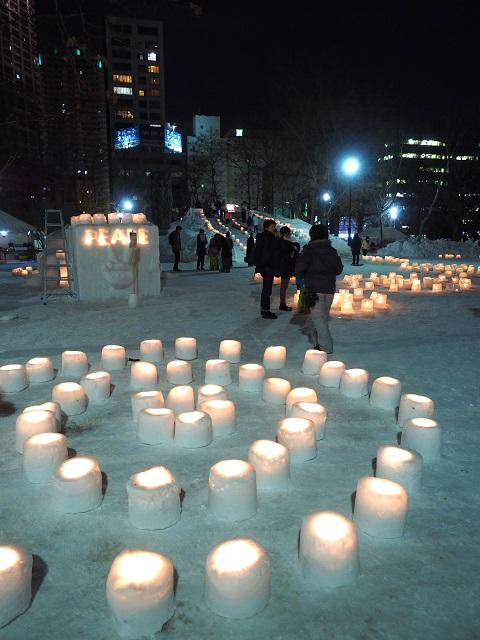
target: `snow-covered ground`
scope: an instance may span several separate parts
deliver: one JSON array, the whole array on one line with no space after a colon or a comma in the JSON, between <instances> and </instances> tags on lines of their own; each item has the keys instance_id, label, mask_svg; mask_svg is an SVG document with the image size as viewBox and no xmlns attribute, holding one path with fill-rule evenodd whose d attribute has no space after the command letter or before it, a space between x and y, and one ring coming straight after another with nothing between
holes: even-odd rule
<instances>
[{"instance_id":1,"label":"snow-covered ground","mask_svg":"<svg viewBox=\"0 0 480 640\"><path fill-rule=\"evenodd\" d=\"M427 238L418 239L414 238L407 239L409 240L392 242L376 253L382 256L392 256L404 258L438 258L439 255L445 256L445 254L460 255L463 260L479 260L480 256L480 246L478 241L469 240L465 242L459 242L448 239L431 240Z\"/></svg>"},{"instance_id":2,"label":"snow-covered ground","mask_svg":"<svg viewBox=\"0 0 480 640\"><path fill-rule=\"evenodd\" d=\"M259 318L260 285L251 283L252 269L238 268L229 273L163 273L162 295L130 310L125 302L93 304L53 301L43 306L31 282L0 272L0 363L22 363L34 356L51 355L58 368L62 349L86 350L93 369L99 368L100 351L104 344L123 344L135 358L142 338L162 338L167 361L173 359L174 337L194 335L199 341L199 359L193 362L195 390L204 380L204 360L217 356L219 340L232 337L243 341L242 363L260 362L265 346L284 343L288 350L287 366L280 374L296 386L313 386L329 413L325 440L319 442L317 459L293 467L289 490L274 496L260 495L258 513L250 520L229 525L215 520L206 511L209 466L225 458L246 458L249 444L257 438L274 439L282 410L238 389L235 364L233 384L227 388L228 396L237 403L238 432L203 449L183 449L174 445L151 447L137 443L131 417L128 370L113 373L114 392L107 403L65 421L68 446L78 454L96 456L108 480L102 507L83 514L64 516L51 510L48 487L29 484L22 473L22 457L15 452L15 418L24 407L50 399L52 383L40 384L1 398L0 475L2 489L1 542L20 544L35 555L35 596L29 610L0 632L5 640L111 640L116 637L105 599L105 579L114 557L125 548L157 550L171 558L178 574L175 614L158 637L186 640L332 639L345 640L440 640L469 640L479 638L480 558L478 551L479 506L478 353L480 295L478 278L473 278L474 290L436 296L430 292L390 294L391 310L375 317L345 320L333 317L334 358L369 371L370 381L383 374L400 378L404 390L433 397L444 434L442 461L426 467L422 492L411 496L405 536L395 540L376 539L360 533L361 574L356 585L333 590L314 590L305 585L298 569L297 550L299 528L305 514L331 508L351 516L352 497L358 478L372 473L372 461L379 445L396 442L398 428L393 415L370 407L367 399L352 400L300 373L306 342L287 312L272 322ZM272 596L267 608L252 619L235 621L222 618L208 610L202 596L204 562L213 545L236 536L249 536L265 546L272 559ZM126 482L132 473L163 463L174 473L185 492L181 521L164 531L141 531L128 524ZM399 267L375 264L377 273L388 273ZM160 388L166 395L165 369L160 367ZM360 267L367 275L374 265Z\"/></svg>"}]
</instances>

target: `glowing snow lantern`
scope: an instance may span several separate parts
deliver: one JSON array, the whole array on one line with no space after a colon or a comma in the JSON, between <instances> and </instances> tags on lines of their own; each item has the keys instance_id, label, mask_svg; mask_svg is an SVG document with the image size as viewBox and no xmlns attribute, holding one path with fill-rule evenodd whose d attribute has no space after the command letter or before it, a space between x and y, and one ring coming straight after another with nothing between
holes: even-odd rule
<instances>
[{"instance_id":1,"label":"glowing snow lantern","mask_svg":"<svg viewBox=\"0 0 480 640\"><path fill-rule=\"evenodd\" d=\"M229 361L221 359L211 359L206 361L205 368L205 384L212 384L226 386L230 385L232 381Z\"/></svg>"},{"instance_id":2,"label":"glowing snow lantern","mask_svg":"<svg viewBox=\"0 0 480 640\"><path fill-rule=\"evenodd\" d=\"M265 349L263 360L263 365L266 370L277 370L282 369L285 365L287 352L286 347L282 346L270 346Z\"/></svg>"},{"instance_id":3,"label":"glowing snow lantern","mask_svg":"<svg viewBox=\"0 0 480 640\"><path fill-rule=\"evenodd\" d=\"M180 489L173 474L164 466L156 466L132 475L127 484L128 506L128 512L130 523L137 528L147 530L155 530L168 528L177 522L180 518L181 509L180 498Z\"/></svg>"},{"instance_id":4,"label":"glowing snow lantern","mask_svg":"<svg viewBox=\"0 0 480 640\"><path fill-rule=\"evenodd\" d=\"M262 399L269 404L277 404L281 405L286 403L287 396L291 389L291 385L289 381L281 378L266 378L263 383Z\"/></svg>"},{"instance_id":5,"label":"glowing snow lantern","mask_svg":"<svg viewBox=\"0 0 480 640\"><path fill-rule=\"evenodd\" d=\"M407 420L418 417L427 418L431 418L434 413L434 401L427 397L415 394L403 394L400 399L398 418L398 424L402 429Z\"/></svg>"},{"instance_id":6,"label":"glowing snow lantern","mask_svg":"<svg viewBox=\"0 0 480 640\"><path fill-rule=\"evenodd\" d=\"M265 370L262 365L254 364L246 364L239 367L239 386L240 390L252 393L261 393L263 388L263 383L265 375Z\"/></svg>"},{"instance_id":7,"label":"glowing snow lantern","mask_svg":"<svg viewBox=\"0 0 480 640\"><path fill-rule=\"evenodd\" d=\"M250 445L248 456L248 462L254 467L256 474L256 481L258 490L272 491L285 489L288 483L289 477L289 454L288 450L284 445L268 440L257 440Z\"/></svg>"},{"instance_id":8,"label":"glowing snow lantern","mask_svg":"<svg viewBox=\"0 0 480 640\"><path fill-rule=\"evenodd\" d=\"M73 382L64 382L54 386L52 390L52 400L60 405L63 412L69 416L82 414L86 411L88 400L85 392L81 385Z\"/></svg>"},{"instance_id":9,"label":"glowing snow lantern","mask_svg":"<svg viewBox=\"0 0 480 640\"><path fill-rule=\"evenodd\" d=\"M330 361L325 363L320 371L320 376L319 381L321 385L327 387L338 388L344 371L345 371L346 367L344 363L340 361Z\"/></svg>"},{"instance_id":10,"label":"glowing snow lantern","mask_svg":"<svg viewBox=\"0 0 480 640\"><path fill-rule=\"evenodd\" d=\"M348 369L343 372L340 383L340 393L351 398L359 398L368 395L368 380L369 376L367 370L358 368L356 369Z\"/></svg>"},{"instance_id":11,"label":"glowing snow lantern","mask_svg":"<svg viewBox=\"0 0 480 640\"><path fill-rule=\"evenodd\" d=\"M409 494L419 489L421 484L423 465L423 460L422 456L412 450L390 445L380 446L377 452L376 461L376 477L388 479L401 484Z\"/></svg>"},{"instance_id":12,"label":"glowing snow lantern","mask_svg":"<svg viewBox=\"0 0 480 640\"><path fill-rule=\"evenodd\" d=\"M65 513L82 513L93 509L99 506L102 500L102 476L100 468L96 460L89 457L76 457L66 461L57 468L51 485L53 509Z\"/></svg>"},{"instance_id":13,"label":"glowing snow lantern","mask_svg":"<svg viewBox=\"0 0 480 640\"><path fill-rule=\"evenodd\" d=\"M191 337L180 337L175 340L175 356L177 359L190 360L195 360L197 357L197 342L195 338Z\"/></svg>"},{"instance_id":14,"label":"glowing snow lantern","mask_svg":"<svg viewBox=\"0 0 480 640\"><path fill-rule=\"evenodd\" d=\"M315 458L317 454L316 439L314 423L308 419L291 417L280 420L277 432L277 439L279 443L284 445L289 451L290 459L291 463L303 462Z\"/></svg>"},{"instance_id":15,"label":"glowing snow lantern","mask_svg":"<svg viewBox=\"0 0 480 640\"><path fill-rule=\"evenodd\" d=\"M232 459L219 462L210 468L208 487L208 511L218 518L231 522L245 520L255 515L257 508L257 493L255 468L250 464L242 460Z\"/></svg>"},{"instance_id":16,"label":"glowing snow lantern","mask_svg":"<svg viewBox=\"0 0 480 640\"><path fill-rule=\"evenodd\" d=\"M156 364L158 363L162 363L164 358L163 345L161 340L155 339L149 339L141 341L140 346L140 352L142 360Z\"/></svg>"},{"instance_id":17,"label":"glowing snow lantern","mask_svg":"<svg viewBox=\"0 0 480 640\"><path fill-rule=\"evenodd\" d=\"M361 531L375 537L384 538L397 538L403 536L408 505L408 494L402 485L387 479L370 477L362 477L357 484L353 519Z\"/></svg>"},{"instance_id":18,"label":"glowing snow lantern","mask_svg":"<svg viewBox=\"0 0 480 640\"><path fill-rule=\"evenodd\" d=\"M24 365L18 364L9 364L0 367L0 392L7 393L15 393L21 391L27 387L28 385L27 371Z\"/></svg>"},{"instance_id":19,"label":"glowing snow lantern","mask_svg":"<svg viewBox=\"0 0 480 640\"><path fill-rule=\"evenodd\" d=\"M0 545L0 628L3 627L23 613L29 606L31 601L32 595L31 585L32 581L32 570L33 560L32 555L19 546L7 545Z\"/></svg>"},{"instance_id":20,"label":"glowing snow lantern","mask_svg":"<svg viewBox=\"0 0 480 640\"><path fill-rule=\"evenodd\" d=\"M58 466L66 460L68 455L66 438L64 434L49 432L33 435L24 442L23 451L23 471L28 481L32 483L48 483L53 476Z\"/></svg>"},{"instance_id":21,"label":"glowing snow lantern","mask_svg":"<svg viewBox=\"0 0 480 640\"><path fill-rule=\"evenodd\" d=\"M107 345L102 348L101 359L101 365L104 370L111 371L123 370L126 365L126 351L124 347L119 345Z\"/></svg>"},{"instance_id":22,"label":"glowing snow lantern","mask_svg":"<svg viewBox=\"0 0 480 640\"><path fill-rule=\"evenodd\" d=\"M26 370L29 382L32 384L46 382L52 380L55 376L55 374L52 360L48 357L37 357L29 360L26 364Z\"/></svg>"},{"instance_id":23,"label":"glowing snow lantern","mask_svg":"<svg viewBox=\"0 0 480 640\"><path fill-rule=\"evenodd\" d=\"M67 350L62 353L62 370L61 375L64 377L68 377L79 378L88 373L88 359L86 353L81 351Z\"/></svg>"},{"instance_id":24,"label":"glowing snow lantern","mask_svg":"<svg viewBox=\"0 0 480 640\"><path fill-rule=\"evenodd\" d=\"M184 385L192 382L193 377L192 368L190 362L183 360L173 360L167 364L166 369L166 374L168 382L172 384L177 384Z\"/></svg>"},{"instance_id":25,"label":"glowing snow lantern","mask_svg":"<svg viewBox=\"0 0 480 640\"><path fill-rule=\"evenodd\" d=\"M441 451L442 430L440 424L434 420L427 418L415 418L405 421L404 428L401 438L401 445L417 452L422 456L425 462L432 462L439 459Z\"/></svg>"},{"instance_id":26,"label":"glowing snow lantern","mask_svg":"<svg viewBox=\"0 0 480 640\"><path fill-rule=\"evenodd\" d=\"M87 395L89 404L95 404L104 402L111 396L111 373L104 371L89 373L81 379L80 384Z\"/></svg>"}]
</instances>

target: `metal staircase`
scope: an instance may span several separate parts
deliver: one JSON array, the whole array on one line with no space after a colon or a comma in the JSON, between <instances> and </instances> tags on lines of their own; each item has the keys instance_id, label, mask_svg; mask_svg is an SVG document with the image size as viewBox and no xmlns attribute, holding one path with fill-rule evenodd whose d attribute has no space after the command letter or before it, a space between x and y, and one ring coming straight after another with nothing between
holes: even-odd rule
<instances>
[{"instance_id":1,"label":"metal staircase","mask_svg":"<svg viewBox=\"0 0 480 640\"><path fill-rule=\"evenodd\" d=\"M76 298L76 290L73 265L71 259L71 253L66 236L62 210L45 209L44 225L45 243L43 254L43 292L41 298L44 304L47 304L48 299L61 296ZM57 231L61 232L54 235Z\"/></svg>"}]
</instances>

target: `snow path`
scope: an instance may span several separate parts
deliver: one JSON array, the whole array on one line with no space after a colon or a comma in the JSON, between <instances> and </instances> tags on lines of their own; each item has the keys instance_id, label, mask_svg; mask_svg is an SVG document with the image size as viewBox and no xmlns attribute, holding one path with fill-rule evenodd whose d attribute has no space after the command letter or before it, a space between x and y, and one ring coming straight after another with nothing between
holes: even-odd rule
<instances>
[{"instance_id":1,"label":"snow path","mask_svg":"<svg viewBox=\"0 0 480 640\"><path fill-rule=\"evenodd\" d=\"M238 433L203 449L189 450L173 446L150 447L137 443L130 417L129 372L113 372L114 394L105 405L69 419L65 426L69 446L81 454L96 456L109 480L102 508L85 514L62 516L51 512L47 488L26 483L14 444L14 419L25 406L50 399L51 382L2 398L0 468L2 491L1 542L20 544L40 558L48 570L29 610L0 633L6 640L110 640L116 637L105 601L105 581L112 559L124 548L154 549L171 557L178 573L176 613L159 637L176 639L255 640L262 638L363 640L412 638L461 640L480 637L478 617L480 558L478 551L479 504L478 497L478 375L480 320L469 309L480 308L479 278L472 279L477 289L456 294L402 293L388 295L393 309L372 319L332 320L336 359L369 370L371 381L382 374L401 378L404 391L428 395L436 401L436 416L445 429L442 462L426 468L422 493L412 496L404 539L389 541L379 540L360 534L361 575L357 585L333 591L312 591L305 587L297 567L297 537L303 516L329 507L351 515L351 496L359 477L370 474L378 445L396 441L397 428L392 415L370 408L366 400L349 400L334 391L319 387L315 378L303 376L300 369L306 342L296 326L289 324L290 314L281 314L278 321L266 322L258 317L260 286L249 283L252 269L234 269L230 274L198 273L164 274L162 296L131 310L122 302L101 305L54 302L41 306L27 283L0 272L2 314L19 315L19 320L0 323L0 363L24 362L34 356L51 355L58 367L62 349L85 349L94 368L98 368L101 346L111 343L122 344L136 358L140 339L159 337L165 342L166 362L173 359L173 338L186 334L198 337L199 359L193 363L195 387L203 383L204 360L216 356L221 338L237 338L243 342L242 362L260 362L265 346L284 343L288 349L287 367L279 374L298 386L314 386L329 412L326 437L319 445L318 458L293 468L290 490L277 496L260 497L258 514L250 520L234 524L218 523L206 513L208 469L221 458L246 458L249 443L261 437L273 439L282 411L238 390L235 364L234 383L226 390L238 408ZM272 558L272 596L268 607L253 619L236 621L220 618L207 609L202 597L204 561L211 547L223 540L240 535L252 537L266 547ZM154 532L135 530L128 522L125 484L131 474L154 464L165 464L176 476L185 493L181 520L170 529ZM363 273L396 271L393 265L364 265ZM169 390L162 367L160 389ZM28 296L19 308L22 292Z\"/></svg>"}]
</instances>

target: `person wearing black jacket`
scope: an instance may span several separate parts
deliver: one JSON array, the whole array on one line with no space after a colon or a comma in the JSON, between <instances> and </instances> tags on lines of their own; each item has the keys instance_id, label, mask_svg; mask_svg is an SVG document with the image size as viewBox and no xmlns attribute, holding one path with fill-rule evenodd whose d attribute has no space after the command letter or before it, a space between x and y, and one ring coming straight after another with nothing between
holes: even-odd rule
<instances>
[{"instance_id":1,"label":"person wearing black jacket","mask_svg":"<svg viewBox=\"0 0 480 640\"><path fill-rule=\"evenodd\" d=\"M350 246L352 254L352 265L359 265L359 259L362 242L361 238L360 238L358 233L355 233L353 237L350 241Z\"/></svg>"},{"instance_id":2,"label":"person wearing black jacket","mask_svg":"<svg viewBox=\"0 0 480 640\"><path fill-rule=\"evenodd\" d=\"M292 307L286 305L286 297L288 286L290 279L295 273L295 264L299 251L299 244L291 242L291 229L287 226L282 226L279 231L280 235L277 242L278 248L278 267L275 274L281 277L280 291L280 302L279 309L285 311L291 311Z\"/></svg>"},{"instance_id":3,"label":"person wearing black jacket","mask_svg":"<svg viewBox=\"0 0 480 640\"><path fill-rule=\"evenodd\" d=\"M328 326L330 309L336 288L336 276L343 272L343 264L336 250L332 247L328 238L328 228L323 225L313 225L310 229L310 235L311 241L305 245L296 262L295 271L296 277L304 280L305 286L309 292L314 292L319 296L313 311L315 313L306 316L304 330L315 348L331 353L333 352L333 342Z\"/></svg>"},{"instance_id":4,"label":"person wearing black jacket","mask_svg":"<svg viewBox=\"0 0 480 640\"><path fill-rule=\"evenodd\" d=\"M253 232L251 232L247 240L245 261L250 267L254 265L255 240Z\"/></svg>"},{"instance_id":5,"label":"person wearing black jacket","mask_svg":"<svg viewBox=\"0 0 480 640\"><path fill-rule=\"evenodd\" d=\"M270 298L272 291L273 281L277 264L277 247L278 241L276 237L276 222L272 219L266 219L263 224L263 232L257 234L254 255L255 264L257 271L261 273L263 281L261 296L261 316L265 319L276 319L278 316L270 311Z\"/></svg>"},{"instance_id":6,"label":"person wearing black jacket","mask_svg":"<svg viewBox=\"0 0 480 640\"><path fill-rule=\"evenodd\" d=\"M221 271L224 272L230 272L232 264L233 252L233 241L230 232L227 232L224 238L222 235L221 258L222 262Z\"/></svg>"},{"instance_id":7,"label":"person wearing black jacket","mask_svg":"<svg viewBox=\"0 0 480 640\"><path fill-rule=\"evenodd\" d=\"M197 270L204 270L204 264L205 258L207 251L207 246L208 242L204 230L200 229L196 239L196 244L197 266Z\"/></svg>"}]
</instances>

